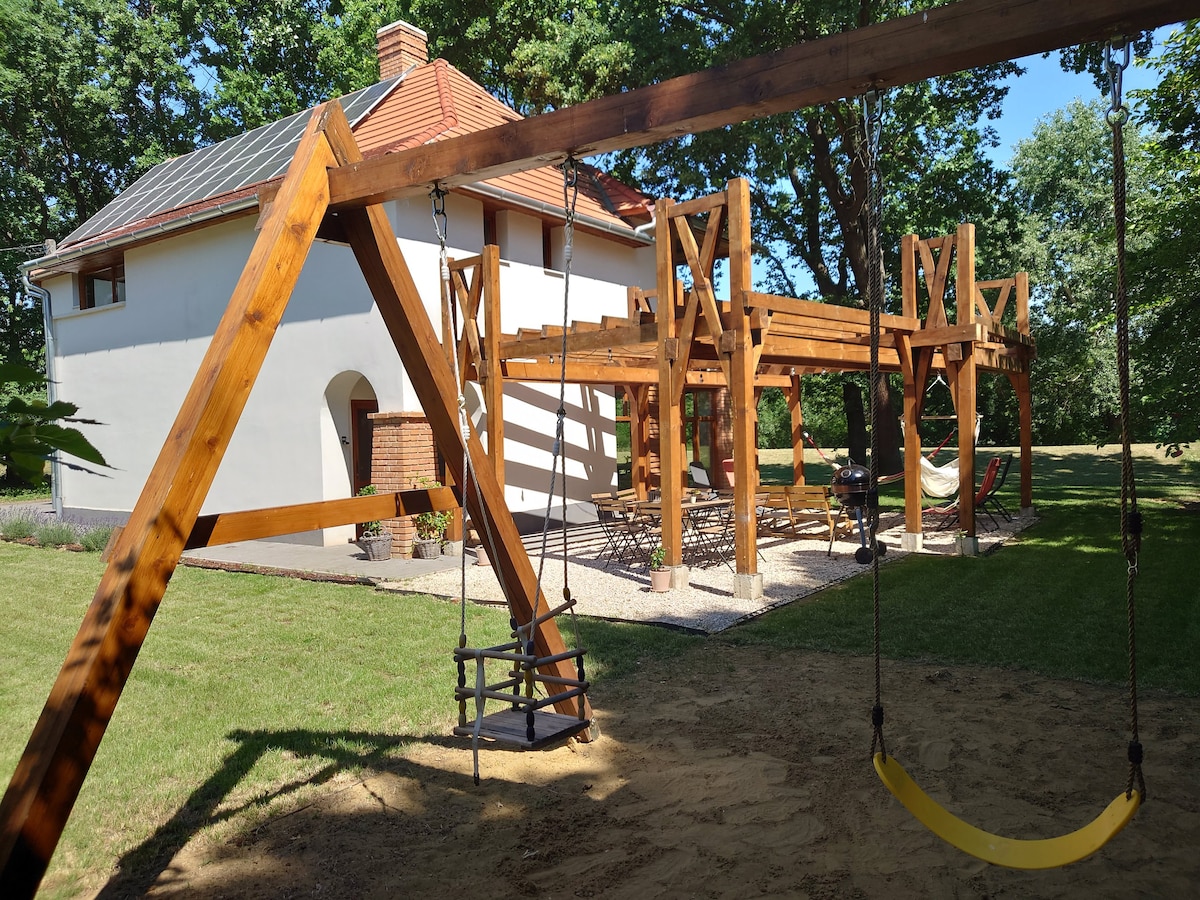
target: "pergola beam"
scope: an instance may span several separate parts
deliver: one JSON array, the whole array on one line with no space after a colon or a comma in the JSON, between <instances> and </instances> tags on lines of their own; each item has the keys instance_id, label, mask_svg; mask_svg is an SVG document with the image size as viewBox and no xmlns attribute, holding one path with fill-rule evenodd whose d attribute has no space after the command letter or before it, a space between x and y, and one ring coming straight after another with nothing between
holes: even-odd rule
<instances>
[{"instance_id":1,"label":"pergola beam","mask_svg":"<svg viewBox=\"0 0 1200 900\"><path fill-rule=\"evenodd\" d=\"M381 202L423 192L434 182L444 187L467 184L551 164L570 155L582 157L636 147L861 94L870 87L890 87L1123 34L1132 34L1200 16L1200 0L962 0L908 16L829 36L737 62L447 140L385 155L330 171L331 206Z\"/></svg>"}]
</instances>

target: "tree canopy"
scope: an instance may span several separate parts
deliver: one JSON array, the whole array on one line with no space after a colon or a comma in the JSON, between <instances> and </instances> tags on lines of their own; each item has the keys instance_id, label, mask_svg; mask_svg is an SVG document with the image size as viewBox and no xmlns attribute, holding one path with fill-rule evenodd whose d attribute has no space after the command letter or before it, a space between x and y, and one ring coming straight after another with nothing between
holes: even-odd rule
<instances>
[{"instance_id":1,"label":"tree canopy","mask_svg":"<svg viewBox=\"0 0 1200 900\"><path fill-rule=\"evenodd\" d=\"M431 49L528 115L933 6L922 0L737 0L589 0L583 3L522 0L287 0L268 4L239 0L0 0L0 207L0 362L34 362L40 353L40 314L20 292L17 267L48 239L60 239L154 163L371 83L378 78L374 31L403 18L428 30ZM991 161L1006 77L1019 69L1007 62L889 90L883 118L883 259L867 259L862 114L855 100L841 101L613 155L602 165L649 193L681 199L719 189L734 175L751 180L761 287L842 304L859 304L871 267L883 266L896 304L898 236L949 233L959 221L974 221L980 235L979 272L1002 275L1027 266L1038 289L1039 388L1038 433L1042 439L1099 440L1109 431L1112 410L1105 323L1103 182L1103 123L1073 107L1042 127L1008 170ZM1131 154L1132 284L1139 341L1155 363L1139 367L1139 428L1163 442L1188 440L1200 424L1190 385L1197 382L1197 354L1180 352L1196 338L1200 135L1197 27L1189 22L1146 62L1163 73L1160 87L1140 98ZM1016 438L1003 378L982 390L981 405L998 411L984 437ZM1100 74L1101 54L1095 46L1064 52L1065 67Z\"/></svg>"}]
</instances>

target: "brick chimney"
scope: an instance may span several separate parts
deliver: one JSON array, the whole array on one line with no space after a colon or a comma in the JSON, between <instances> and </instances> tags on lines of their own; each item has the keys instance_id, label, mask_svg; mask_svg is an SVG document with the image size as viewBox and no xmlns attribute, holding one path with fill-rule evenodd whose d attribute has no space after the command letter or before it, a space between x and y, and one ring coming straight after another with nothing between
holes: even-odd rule
<instances>
[{"instance_id":1,"label":"brick chimney","mask_svg":"<svg viewBox=\"0 0 1200 900\"><path fill-rule=\"evenodd\" d=\"M414 65L428 63L428 40L426 32L404 21L398 21L377 30L377 50L380 67L380 81L385 80L401 74Z\"/></svg>"}]
</instances>

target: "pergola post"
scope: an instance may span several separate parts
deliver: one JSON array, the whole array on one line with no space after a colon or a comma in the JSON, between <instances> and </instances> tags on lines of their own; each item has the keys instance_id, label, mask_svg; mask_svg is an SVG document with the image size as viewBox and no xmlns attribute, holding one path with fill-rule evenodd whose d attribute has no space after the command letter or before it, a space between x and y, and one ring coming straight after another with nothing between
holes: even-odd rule
<instances>
[{"instance_id":1,"label":"pergola post","mask_svg":"<svg viewBox=\"0 0 1200 900\"><path fill-rule=\"evenodd\" d=\"M797 485L802 485L806 483L804 456L804 425L802 401L802 387L801 376L792 368L788 393L788 402L791 424L793 483Z\"/></svg>"},{"instance_id":2,"label":"pergola post","mask_svg":"<svg viewBox=\"0 0 1200 900\"><path fill-rule=\"evenodd\" d=\"M504 445L505 438L503 389L504 381L502 367L499 362L501 337L501 299L499 271L500 251L498 246L489 244L483 247L479 276L482 280L482 299L484 326L483 340L485 371L480 374L487 416L487 452L496 480L502 491L505 485Z\"/></svg>"},{"instance_id":3,"label":"pergola post","mask_svg":"<svg viewBox=\"0 0 1200 900\"><path fill-rule=\"evenodd\" d=\"M672 569L672 585L686 584L687 571L682 562L682 521L679 513L682 501L683 453L681 411L677 400L680 390L673 377L674 361L678 354L675 313L676 280L672 249L670 209L674 204L670 199L660 199L656 204L657 303L656 318L658 341L658 358L659 488L663 514L661 518L661 539L667 567Z\"/></svg>"},{"instance_id":4,"label":"pergola post","mask_svg":"<svg viewBox=\"0 0 1200 900\"><path fill-rule=\"evenodd\" d=\"M763 594L762 574L757 572L757 521L754 499L758 481L756 437L757 410L754 401L755 359L748 296L753 289L752 274L750 198L748 182L743 179L732 179L726 187L729 246L730 307L728 325L733 337L730 371L730 393L733 406L733 427L735 491L734 503L736 568L734 594L738 598L757 598Z\"/></svg>"},{"instance_id":5,"label":"pergola post","mask_svg":"<svg viewBox=\"0 0 1200 900\"><path fill-rule=\"evenodd\" d=\"M978 551L974 500L975 490L975 433L977 402L977 370L973 341L956 345L961 348L961 361L954 367L952 386L955 398L959 439L959 521L961 530L965 533L962 552L966 555L976 555ZM957 264L955 290L957 326L969 325L975 321L975 236L974 225L966 223L958 226L956 237Z\"/></svg>"}]
</instances>

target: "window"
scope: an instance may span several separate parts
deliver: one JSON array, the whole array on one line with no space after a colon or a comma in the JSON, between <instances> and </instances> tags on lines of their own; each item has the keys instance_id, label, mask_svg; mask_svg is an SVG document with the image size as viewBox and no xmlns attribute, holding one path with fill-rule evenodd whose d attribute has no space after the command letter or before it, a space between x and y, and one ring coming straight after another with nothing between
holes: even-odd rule
<instances>
[{"instance_id":1,"label":"window","mask_svg":"<svg viewBox=\"0 0 1200 900\"><path fill-rule=\"evenodd\" d=\"M80 274L79 309L90 309L125 302L126 296L125 274L123 264L119 264L108 268Z\"/></svg>"},{"instance_id":2,"label":"window","mask_svg":"<svg viewBox=\"0 0 1200 900\"><path fill-rule=\"evenodd\" d=\"M713 465L714 426L716 422L715 393L709 390L694 389L685 391L682 415L686 445L690 451L692 461L701 463L711 474Z\"/></svg>"}]
</instances>

